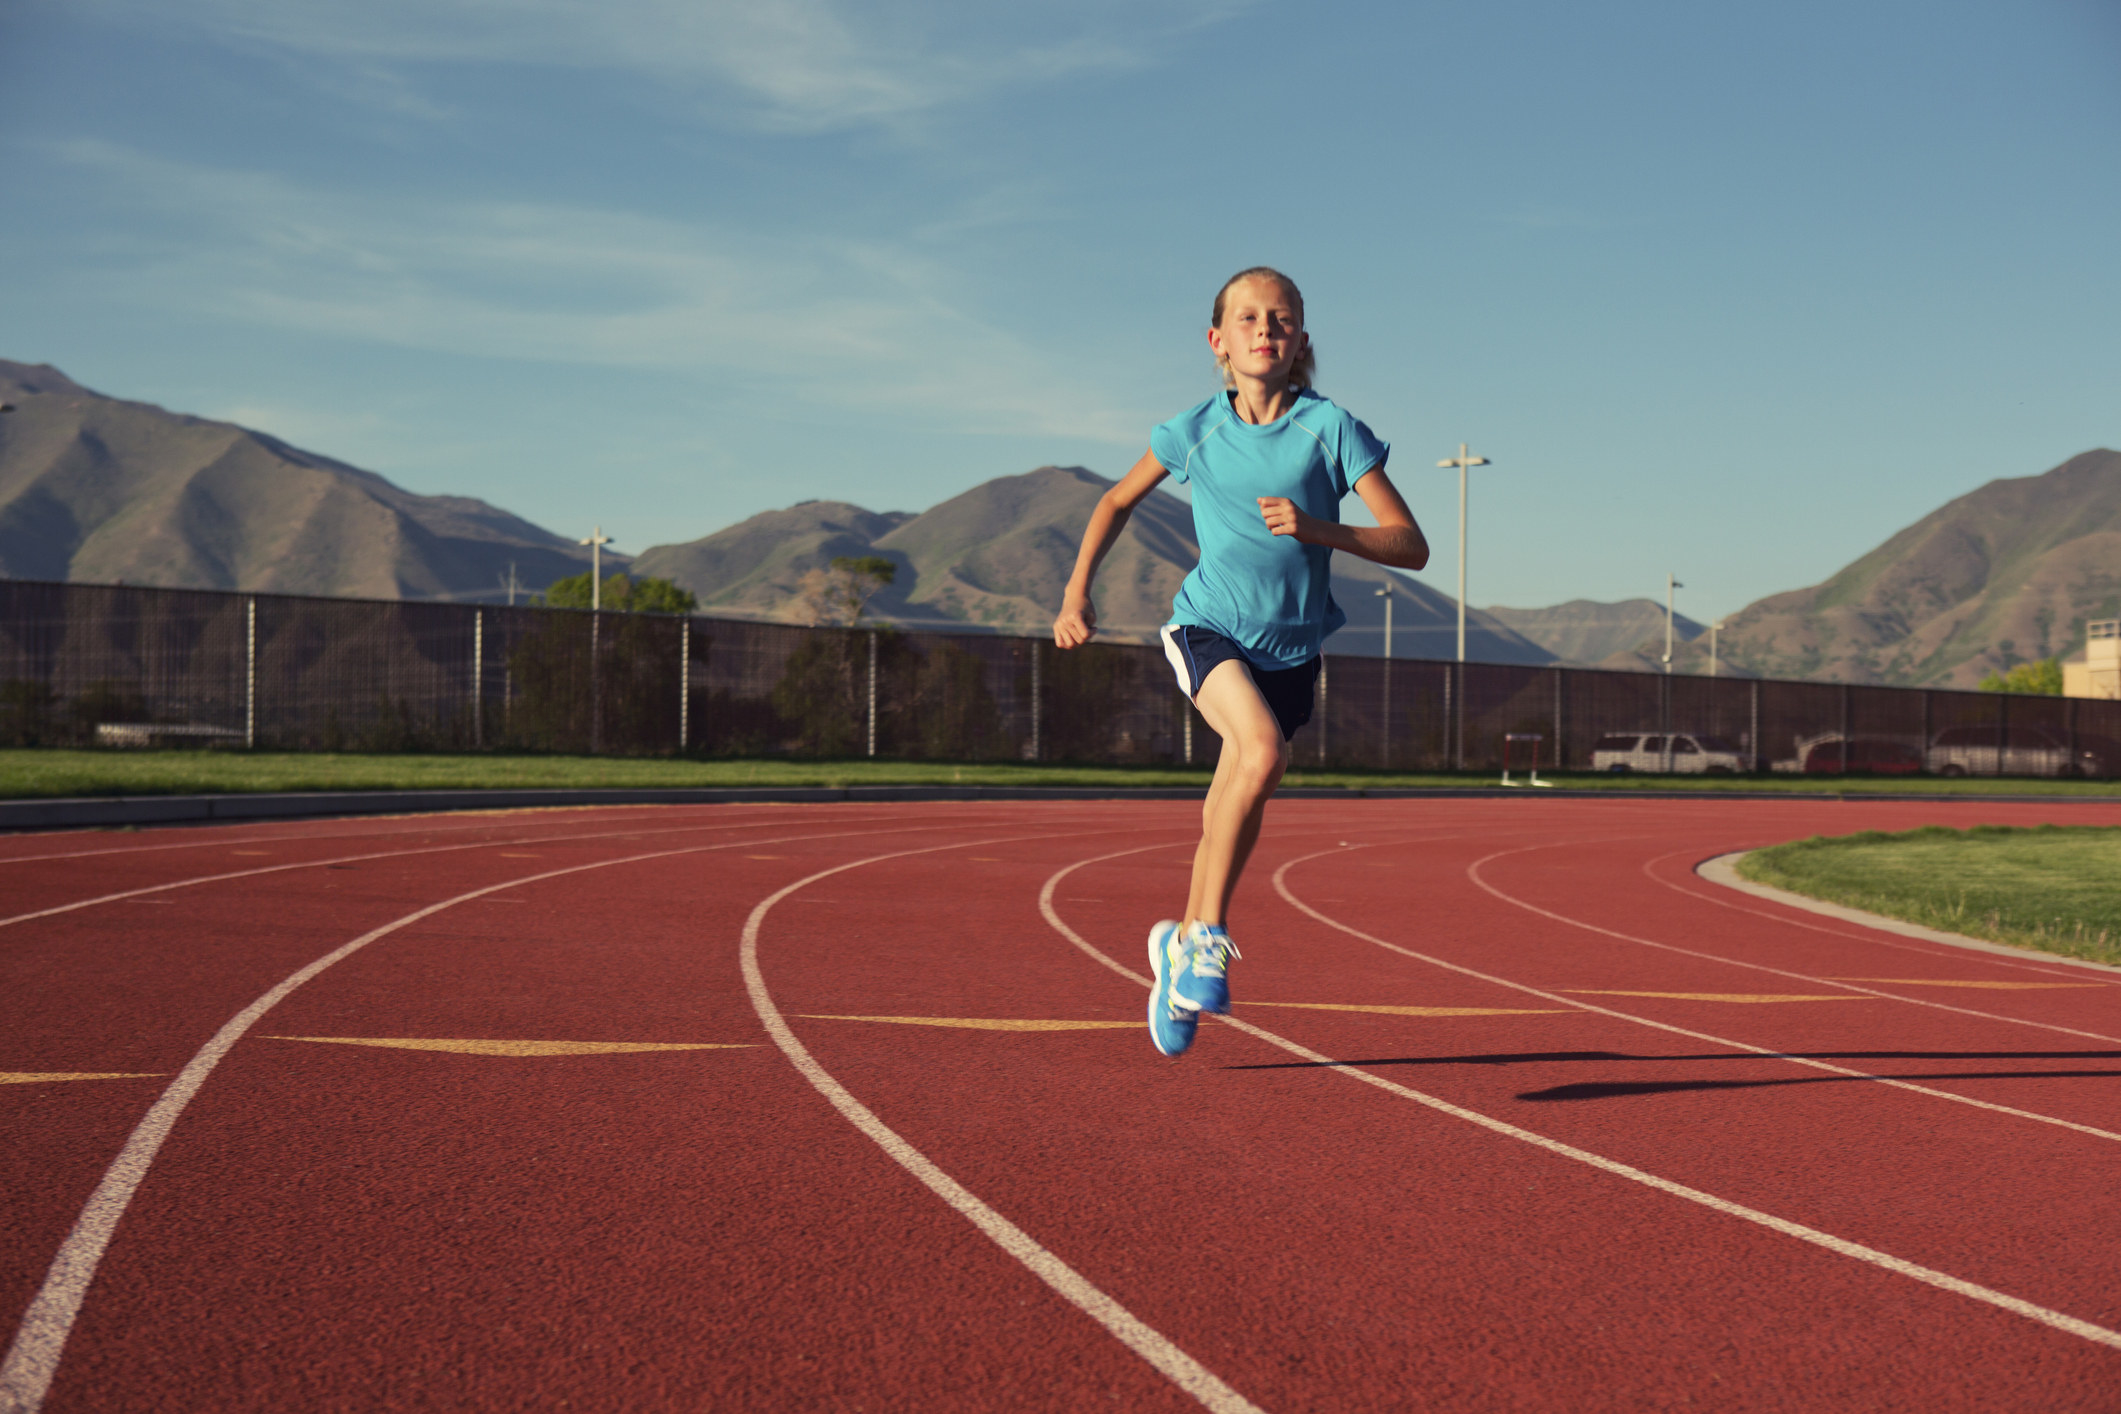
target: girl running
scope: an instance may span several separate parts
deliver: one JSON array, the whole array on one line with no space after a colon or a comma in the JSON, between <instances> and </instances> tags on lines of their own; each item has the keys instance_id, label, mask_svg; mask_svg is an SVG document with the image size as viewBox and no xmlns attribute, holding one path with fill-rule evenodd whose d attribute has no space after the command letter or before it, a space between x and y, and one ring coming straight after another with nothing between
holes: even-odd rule
<instances>
[{"instance_id":1,"label":"girl running","mask_svg":"<svg viewBox=\"0 0 2121 1414\"><path fill-rule=\"evenodd\" d=\"M1335 548L1390 566L1421 569L1429 549L1405 502L1383 473L1389 448L1355 417L1311 389L1315 368L1298 287L1274 269L1256 266L1229 279L1215 298L1208 335L1226 390L1154 429L1148 452L1100 500L1090 519L1054 630L1056 645L1069 650L1091 640L1097 621L1090 591L1100 564L1138 504L1168 475L1190 485L1200 561L1183 581L1161 638L1180 686L1224 744L1206 801L1184 918L1158 922L1148 936L1156 983L1147 1008L1151 1037L1159 1052L1175 1057L1191 1046L1201 1011L1229 1011L1228 963L1239 954L1225 927L1230 899L1261 828L1265 806L1289 764L1289 738L1310 719L1323 639L1346 622L1329 589L1329 560ZM1339 504L1353 488L1378 523L1374 529L1340 525Z\"/></svg>"}]
</instances>

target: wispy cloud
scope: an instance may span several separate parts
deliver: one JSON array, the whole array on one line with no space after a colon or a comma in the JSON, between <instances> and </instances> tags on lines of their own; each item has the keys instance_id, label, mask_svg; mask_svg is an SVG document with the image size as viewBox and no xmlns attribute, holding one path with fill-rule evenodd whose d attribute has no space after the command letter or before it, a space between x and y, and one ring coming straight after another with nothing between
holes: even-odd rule
<instances>
[{"instance_id":1,"label":"wispy cloud","mask_svg":"<svg viewBox=\"0 0 2121 1414\"><path fill-rule=\"evenodd\" d=\"M153 245L106 253L103 279L125 282L127 297L208 317L467 356L651 370L746 386L791 406L913 416L937 431L1068 436L1125 442L1137 439L1143 416L1053 364L1032 344L984 320L957 296L951 272L903 245L732 232L630 212L547 204L437 200L324 191L269 174L169 161L110 144L78 141L53 150L59 160L102 175L121 204L163 233Z\"/></svg>"},{"instance_id":2,"label":"wispy cloud","mask_svg":"<svg viewBox=\"0 0 2121 1414\"><path fill-rule=\"evenodd\" d=\"M1053 0L1037 6L997 6L957 0L866 7L825 0L194 0L177 10L139 0L93 0L102 7L188 24L232 40L365 66L479 63L629 71L685 86L706 85L736 98L752 120L770 126L814 130L907 118L984 93L1096 72L1126 71L1150 63L1171 39L1249 7L1253 0Z\"/></svg>"}]
</instances>

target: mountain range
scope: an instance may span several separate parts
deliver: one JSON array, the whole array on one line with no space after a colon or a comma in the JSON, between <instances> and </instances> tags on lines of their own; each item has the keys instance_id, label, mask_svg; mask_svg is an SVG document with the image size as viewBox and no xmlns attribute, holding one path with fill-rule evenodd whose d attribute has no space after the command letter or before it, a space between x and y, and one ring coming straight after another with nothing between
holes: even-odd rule
<instances>
[{"instance_id":1,"label":"mountain range","mask_svg":"<svg viewBox=\"0 0 2121 1414\"><path fill-rule=\"evenodd\" d=\"M2086 621L2121 616L2121 452L2095 448L2040 475L1995 480L1931 512L1818 585L1763 598L1726 620L1718 644L1723 661L1759 675L1904 685L1972 687L1985 675L2026 662L2066 655L2084 643ZM1675 656L1675 667L1699 672L1707 652L1699 639ZM1611 665L1639 666L1640 651Z\"/></svg>"},{"instance_id":2,"label":"mountain range","mask_svg":"<svg viewBox=\"0 0 2121 1414\"><path fill-rule=\"evenodd\" d=\"M870 613L912 628L1041 632L1049 625L1074 565L1083 524L1111 482L1082 467L1049 467L990 480L921 514L871 512L842 502L812 502L759 515L688 544L650 547L633 562L637 573L671 578L700 597L702 610L801 621L798 583L804 573L843 555L878 555L897 565L897 578L871 601ZM1197 552L1190 507L1177 497L1158 491L1141 503L1101 568L1096 595L1102 637L1124 641L1151 642ZM1333 592L1349 623L1332 641L1336 652L1377 656L1384 650L1384 586L1393 589L1393 652L1402 657L1449 657L1455 654L1455 601L1416 579L1348 555L1333 558ZM1522 632L1478 610L1468 614L1468 655L1483 661L1541 664L1556 656Z\"/></svg>"},{"instance_id":3,"label":"mountain range","mask_svg":"<svg viewBox=\"0 0 2121 1414\"><path fill-rule=\"evenodd\" d=\"M52 367L0 361L0 399L15 406L0 422L0 575L18 578L388 598L495 598L511 563L524 584L539 586L587 568L587 552L555 534L482 501L464 497L415 495L373 473L296 448L257 431L94 393Z\"/></svg>"},{"instance_id":4,"label":"mountain range","mask_svg":"<svg viewBox=\"0 0 2121 1414\"><path fill-rule=\"evenodd\" d=\"M586 569L587 553L573 542L478 499L412 494L380 476L239 426L100 395L48 366L0 361L0 398L17 409L0 420L0 576L391 598L497 599L510 565L531 589ZM2083 641L2085 620L2121 616L2121 454L2097 448L2040 475L1996 480L1933 511L1818 585L1765 597L1724 621L1715 637L1719 672L1916 685L1969 686L1990 671L2067 653ZM1051 621L1091 507L1110 482L1081 467L1048 467L991 480L918 514L816 500L769 512L688 542L651 547L629 563L634 574L669 577L698 595L706 612L796 620L803 574L843 555L882 555L899 568L895 582L871 603L875 614L915 628L1039 632ZM1649 599L1468 610L1467 656L1482 661L1656 669L1663 652L1664 607ZM1197 554L1189 507L1161 490L1141 505L1099 576L1101 624L1110 637L1147 641ZM1370 656L1384 651L1382 588L1390 586L1395 655L1445 659L1455 654L1455 602L1419 579L1342 554L1334 558L1334 594L1350 619L1333 650ZM1674 670L1705 671L1711 642L1700 623L1676 616Z\"/></svg>"}]
</instances>

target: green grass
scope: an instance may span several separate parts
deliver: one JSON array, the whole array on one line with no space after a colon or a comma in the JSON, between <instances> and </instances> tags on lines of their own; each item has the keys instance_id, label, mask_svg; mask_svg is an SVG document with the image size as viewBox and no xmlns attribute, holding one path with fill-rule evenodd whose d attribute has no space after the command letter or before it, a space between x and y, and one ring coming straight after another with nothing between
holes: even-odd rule
<instances>
[{"instance_id":1,"label":"green grass","mask_svg":"<svg viewBox=\"0 0 2121 1414\"><path fill-rule=\"evenodd\" d=\"M1207 769L1012 763L966 764L877 760L707 760L546 755L289 753L209 750L76 750L0 748L0 799L329 790L919 785L1146 787L1206 788ZM1711 793L1739 790L1802 794L1865 791L2040 794L2121 798L2121 782L2007 780L1849 779L1790 777L1716 777L1549 773L1558 786L1622 793L1676 789ZM1405 773L1298 770L1285 779L1293 787L1440 788L1493 785L1498 773Z\"/></svg>"},{"instance_id":2,"label":"green grass","mask_svg":"<svg viewBox=\"0 0 2121 1414\"><path fill-rule=\"evenodd\" d=\"M1983 825L1962 831L1935 825L1897 834L1870 832L1841 837L1816 837L1750 853L1739 862L1739 873L1756 882L1927 926L2060 954L2121 965L2121 827L2061 826L2014 827Z\"/></svg>"}]
</instances>

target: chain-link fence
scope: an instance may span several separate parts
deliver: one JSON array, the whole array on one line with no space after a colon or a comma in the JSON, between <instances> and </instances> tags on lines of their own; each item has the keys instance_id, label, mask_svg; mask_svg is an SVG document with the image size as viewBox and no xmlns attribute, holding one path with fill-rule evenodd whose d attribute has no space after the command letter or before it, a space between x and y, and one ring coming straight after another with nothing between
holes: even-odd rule
<instances>
[{"instance_id":1,"label":"chain-link fence","mask_svg":"<svg viewBox=\"0 0 2121 1414\"><path fill-rule=\"evenodd\" d=\"M1044 640L871 628L814 628L710 618L280 596L0 580L0 745L219 744L293 750L451 750L1212 764L1219 741L1181 696L1158 648L1102 643L1063 653ZM1503 766L1506 737L1521 768L1535 750L1541 769L1915 774L2121 776L2121 702L1781 681L1329 656L1319 680L1319 708L1292 744L1299 767L1493 771Z\"/></svg>"}]
</instances>

